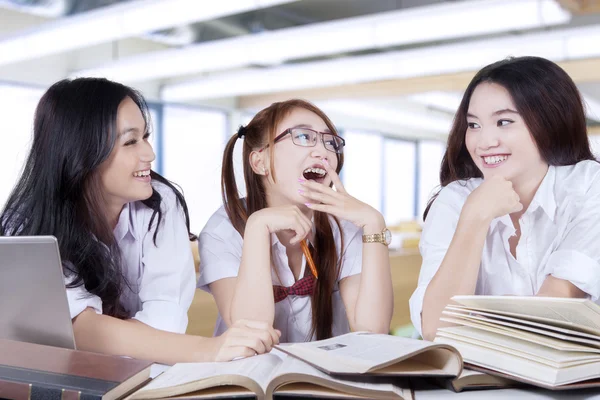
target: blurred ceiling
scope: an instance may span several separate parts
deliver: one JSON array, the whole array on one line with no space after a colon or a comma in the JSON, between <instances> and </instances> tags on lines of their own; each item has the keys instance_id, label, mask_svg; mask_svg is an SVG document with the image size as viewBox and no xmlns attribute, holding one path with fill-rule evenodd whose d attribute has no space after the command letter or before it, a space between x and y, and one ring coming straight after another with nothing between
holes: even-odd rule
<instances>
[{"instance_id":1,"label":"blurred ceiling","mask_svg":"<svg viewBox=\"0 0 600 400\"><path fill-rule=\"evenodd\" d=\"M401 135L444 135L464 88L476 70L491 62L512 55L539 55L556 61L569 72L585 96L591 126L600 120L600 0L480 0L458 1L428 0L222 0L218 2L203 0L0 0L0 80L45 86L65 77L80 76L104 76L138 87L151 99L185 103L217 105L229 109L255 110L277 100L293 97L308 98L336 115L355 119L355 123L396 132ZM356 120L363 113L363 123Z\"/></svg>"}]
</instances>

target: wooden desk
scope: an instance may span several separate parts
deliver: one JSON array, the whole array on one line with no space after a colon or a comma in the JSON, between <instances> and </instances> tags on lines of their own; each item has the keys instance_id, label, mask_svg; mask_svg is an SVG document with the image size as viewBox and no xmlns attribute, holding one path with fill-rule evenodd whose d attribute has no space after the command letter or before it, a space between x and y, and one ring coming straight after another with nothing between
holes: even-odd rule
<instances>
[{"instance_id":1,"label":"wooden desk","mask_svg":"<svg viewBox=\"0 0 600 400\"><path fill-rule=\"evenodd\" d=\"M597 389L587 389L556 391L552 391L540 388L532 387L486 390L479 390L465 391L458 393L445 389L441 389L427 384L423 384L414 388L414 400L441 400L445 399L460 400L478 400L482 399L489 400L521 399L526 400L532 399L541 400L600 400L600 391Z\"/></svg>"},{"instance_id":2,"label":"wooden desk","mask_svg":"<svg viewBox=\"0 0 600 400\"><path fill-rule=\"evenodd\" d=\"M409 299L416 287L422 259L417 249L394 251L390 253L390 258L394 296L394 312L391 325L391 330L410 323L410 316L408 304ZM217 308L212 295L198 289L196 289L196 293L188 313L189 322L187 330L188 334L200 335L210 337L213 333L218 313Z\"/></svg>"},{"instance_id":3,"label":"wooden desk","mask_svg":"<svg viewBox=\"0 0 600 400\"><path fill-rule=\"evenodd\" d=\"M410 314L408 302L417 285L422 258L417 248L395 251L390 252L390 262L394 295L394 312L390 327L392 330L410 323Z\"/></svg>"},{"instance_id":4,"label":"wooden desk","mask_svg":"<svg viewBox=\"0 0 600 400\"><path fill-rule=\"evenodd\" d=\"M186 333L189 334L211 337L213 336L214 329L218 314L217 307L212 295L199 289L196 289L195 295L192 303L188 311L188 319L189 321Z\"/></svg>"}]
</instances>

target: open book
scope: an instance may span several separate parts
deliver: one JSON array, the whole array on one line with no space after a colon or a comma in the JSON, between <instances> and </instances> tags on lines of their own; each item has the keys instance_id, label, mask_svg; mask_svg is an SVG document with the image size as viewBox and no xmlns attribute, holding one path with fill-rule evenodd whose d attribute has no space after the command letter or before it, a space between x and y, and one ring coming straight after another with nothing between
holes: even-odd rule
<instances>
[{"instance_id":1,"label":"open book","mask_svg":"<svg viewBox=\"0 0 600 400\"><path fill-rule=\"evenodd\" d=\"M442 377L456 377L462 372L462 360L456 349L446 345L385 335L379 335L356 332L321 341L279 345L272 353L226 363L192 363L176 364L132 396L131 399L151 399L185 395L195 397L227 398L255 394L258 399L271 399L274 394L299 395L319 398L336 397L383 399L412 399L407 378L417 376Z\"/></svg>"},{"instance_id":2,"label":"open book","mask_svg":"<svg viewBox=\"0 0 600 400\"><path fill-rule=\"evenodd\" d=\"M439 328L434 342L453 346L461 352L465 363L470 367L491 374L555 390L600 386L600 306L589 300L564 298L499 296L453 296L453 300L459 305L447 305L440 320L455 324L455 326Z\"/></svg>"}]
</instances>

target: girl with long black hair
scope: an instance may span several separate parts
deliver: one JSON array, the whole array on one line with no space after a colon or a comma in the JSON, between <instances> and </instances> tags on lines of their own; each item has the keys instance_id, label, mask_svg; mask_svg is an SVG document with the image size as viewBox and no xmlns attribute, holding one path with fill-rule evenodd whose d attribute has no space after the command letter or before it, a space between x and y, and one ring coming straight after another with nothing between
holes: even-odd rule
<instances>
[{"instance_id":1,"label":"girl with long black hair","mask_svg":"<svg viewBox=\"0 0 600 400\"><path fill-rule=\"evenodd\" d=\"M165 363L222 360L268 351L280 334L262 322L242 321L217 338L205 338L183 334L187 326L187 312L193 298L195 277L190 242L188 210L182 194L168 181L150 168L155 156L149 141L148 110L143 97L132 88L104 79L80 78L73 80L63 80L50 87L40 100L35 114L33 143L22 174L7 202L0 218L0 235L52 235L57 238L63 262L69 305L78 349L128 356Z\"/></svg>"},{"instance_id":2,"label":"girl with long black hair","mask_svg":"<svg viewBox=\"0 0 600 400\"><path fill-rule=\"evenodd\" d=\"M498 61L480 70L468 86L456 114L440 173L442 189L429 201L420 248L423 260L418 286L410 301L412 322L426 339L432 339L441 323L439 319L443 309L453 295L530 295L560 297L588 297L597 301L600 295L600 164L594 160L587 137L585 113L581 97L572 79L555 63L539 57L520 57Z\"/></svg>"}]
</instances>

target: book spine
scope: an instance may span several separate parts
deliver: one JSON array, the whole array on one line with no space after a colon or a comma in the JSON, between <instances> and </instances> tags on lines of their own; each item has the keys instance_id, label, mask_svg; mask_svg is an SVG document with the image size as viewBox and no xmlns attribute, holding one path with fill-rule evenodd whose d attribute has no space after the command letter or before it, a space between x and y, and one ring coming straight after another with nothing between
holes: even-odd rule
<instances>
[{"instance_id":1,"label":"book spine","mask_svg":"<svg viewBox=\"0 0 600 400\"><path fill-rule=\"evenodd\" d=\"M39 384L33 384L3 380L0 380L0 399L15 400L98 400L102 400L101 396L82 393L79 391L64 389L60 389Z\"/></svg>"}]
</instances>

